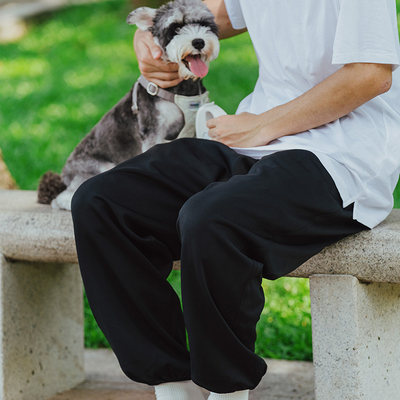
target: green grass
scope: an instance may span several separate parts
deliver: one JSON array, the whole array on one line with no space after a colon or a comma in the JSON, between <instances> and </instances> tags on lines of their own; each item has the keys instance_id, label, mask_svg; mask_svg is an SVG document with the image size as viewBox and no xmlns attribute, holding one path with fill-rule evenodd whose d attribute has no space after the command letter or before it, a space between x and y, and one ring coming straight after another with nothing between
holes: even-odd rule
<instances>
[{"instance_id":1,"label":"green grass","mask_svg":"<svg viewBox=\"0 0 400 400\"><path fill-rule=\"evenodd\" d=\"M93 126L129 89L139 74L137 63L132 48L133 28L124 23L126 16L132 8L127 2L118 0L74 7L30 21L29 34L17 42L0 46L0 115L1 147L6 162L21 189L36 189L39 177L49 169L60 171L67 157L79 141ZM256 344L256 353L262 356L276 358L306 360L312 359L310 305L308 279L281 278L275 281L263 280L266 304L257 327L258 337ZM221 52L219 58L211 64L211 71L204 81L213 100L230 113L234 112L240 100L252 91L258 72L257 60L247 33L221 42ZM108 346L107 341L95 323L85 295L85 346L90 347ZM180 289L180 271L173 271L168 279L178 293ZM400 208L400 187L395 191L395 206Z\"/></svg>"}]
</instances>

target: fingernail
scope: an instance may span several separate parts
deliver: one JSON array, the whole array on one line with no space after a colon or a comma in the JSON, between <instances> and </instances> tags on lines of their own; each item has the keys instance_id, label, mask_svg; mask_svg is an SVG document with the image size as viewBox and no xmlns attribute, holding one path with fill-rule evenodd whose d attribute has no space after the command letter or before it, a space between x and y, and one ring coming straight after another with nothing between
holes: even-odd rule
<instances>
[{"instance_id":1,"label":"fingernail","mask_svg":"<svg viewBox=\"0 0 400 400\"><path fill-rule=\"evenodd\" d=\"M153 58L156 58L160 56L161 54L161 52L159 50L155 50L152 52Z\"/></svg>"}]
</instances>

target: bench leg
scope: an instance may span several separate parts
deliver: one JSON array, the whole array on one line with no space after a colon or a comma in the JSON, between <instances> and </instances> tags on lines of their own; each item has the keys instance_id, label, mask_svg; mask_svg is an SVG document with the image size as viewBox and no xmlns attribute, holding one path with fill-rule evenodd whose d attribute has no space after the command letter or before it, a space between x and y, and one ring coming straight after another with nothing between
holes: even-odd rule
<instances>
[{"instance_id":1,"label":"bench leg","mask_svg":"<svg viewBox=\"0 0 400 400\"><path fill-rule=\"evenodd\" d=\"M355 277L348 275L311 275L310 282L314 366L315 370L315 388L316 400L383 400L400 398L400 285L384 283L362 283Z\"/></svg>"},{"instance_id":2,"label":"bench leg","mask_svg":"<svg viewBox=\"0 0 400 400\"><path fill-rule=\"evenodd\" d=\"M0 400L45 400L58 392L71 388L84 380L83 309L83 288L78 266L74 264L42 264L23 262L10 262L0 254Z\"/></svg>"}]
</instances>

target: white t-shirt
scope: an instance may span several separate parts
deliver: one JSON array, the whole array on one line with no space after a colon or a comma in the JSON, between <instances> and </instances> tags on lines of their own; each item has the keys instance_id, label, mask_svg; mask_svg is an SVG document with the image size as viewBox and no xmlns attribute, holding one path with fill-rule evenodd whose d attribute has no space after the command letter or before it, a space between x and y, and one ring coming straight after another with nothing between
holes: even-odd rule
<instances>
[{"instance_id":1,"label":"white t-shirt","mask_svg":"<svg viewBox=\"0 0 400 400\"><path fill-rule=\"evenodd\" d=\"M232 147L235 151L258 159L273 152L290 149L306 149L312 151L320 160L332 177L342 198L344 208L354 201L353 218L371 228L384 220L393 208L393 193L400 174L400 67L400 51L395 0L224 0L233 27L237 29L247 27L259 61L259 76L254 91L241 102L236 113L247 112L259 114L299 96L348 63L361 62L393 64L393 75L392 86L389 91L369 101L342 118L314 129L281 137L264 146L245 148Z\"/></svg>"}]
</instances>

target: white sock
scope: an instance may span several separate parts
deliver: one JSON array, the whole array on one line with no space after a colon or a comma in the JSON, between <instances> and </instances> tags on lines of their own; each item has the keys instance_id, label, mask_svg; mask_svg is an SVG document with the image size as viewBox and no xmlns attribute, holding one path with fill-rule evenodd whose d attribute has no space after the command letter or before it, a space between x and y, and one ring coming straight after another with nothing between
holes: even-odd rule
<instances>
[{"instance_id":1,"label":"white sock","mask_svg":"<svg viewBox=\"0 0 400 400\"><path fill-rule=\"evenodd\" d=\"M155 389L156 400L204 400L204 396L199 386L195 384L192 380L187 380L185 381L168 382L153 386Z\"/></svg>"},{"instance_id":2,"label":"white sock","mask_svg":"<svg viewBox=\"0 0 400 400\"><path fill-rule=\"evenodd\" d=\"M210 392L210 394L208 398L208 400L248 400L249 396L249 390L243 390L241 391L237 391L229 393L218 393Z\"/></svg>"}]
</instances>

